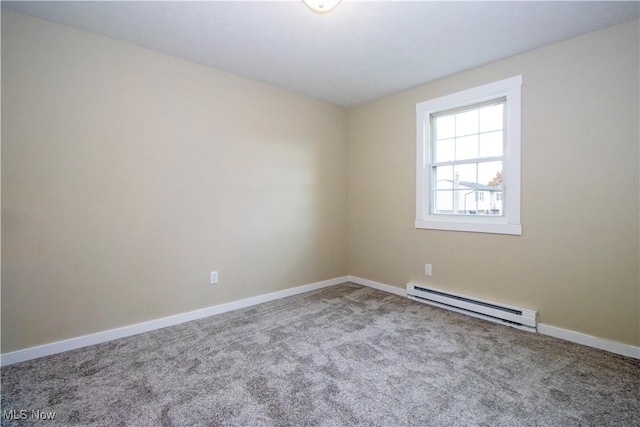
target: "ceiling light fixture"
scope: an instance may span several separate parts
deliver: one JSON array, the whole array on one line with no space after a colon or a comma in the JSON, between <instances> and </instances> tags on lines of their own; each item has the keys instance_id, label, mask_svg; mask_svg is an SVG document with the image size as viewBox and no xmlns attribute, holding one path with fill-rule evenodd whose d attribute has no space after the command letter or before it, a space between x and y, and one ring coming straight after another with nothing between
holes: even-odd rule
<instances>
[{"instance_id":1,"label":"ceiling light fixture","mask_svg":"<svg viewBox=\"0 0 640 427\"><path fill-rule=\"evenodd\" d=\"M341 0L302 0L306 6L314 12L320 14L325 14L330 12L339 4Z\"/></svg>"}]
</instances>

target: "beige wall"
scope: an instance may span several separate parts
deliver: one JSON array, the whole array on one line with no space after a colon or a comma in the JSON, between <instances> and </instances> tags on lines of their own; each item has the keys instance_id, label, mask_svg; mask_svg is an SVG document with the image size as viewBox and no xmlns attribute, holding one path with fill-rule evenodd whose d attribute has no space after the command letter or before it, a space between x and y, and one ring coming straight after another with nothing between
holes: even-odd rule
<instances>
[{"instance_id":1,"label":"beige wall","mask_svg":"<svg viewBox=\"0 0 640 427\"><path fill-rule=\"evenodd\" d=\"M145 49L2 10L2 353L345 275L347 271L346 109ZM220 285L208 286L208 272L219 269Z\"/></svg>"},{"instance_id":2,"label":"beige wall","mask_svg":"<svg viewBox=\"0 0 640 427\"><path fill-rule=\"evenodd\" d=\"M401 287L412 281L483 298L537 309L542 323L633 345L640 344L639 207L639 24L637 20L491 64L354 108L349 113L349 274ZM519 74L523 74L522 102L522 237L415 229L415 106L418 102ZM433 264L433 277L424 277L424 262Z\"/></svg>"},{"instance_id":3,"label":"beige wall","mask_svg":"<svg viewBox=\"0 0 640 427\"><path fill-rule=\"evenodd\" d=\"M639 83L638 20L462 73L349 110L148 50L2 10L2 353L96 332L349 274L401 287L410 280L476 296L537 309L543 323L635 345L640 344ZM415 103L517 74L523 74L523 236L488 235L415 229ZM220 271L220 285L208 286L208 271ZM423 276L424 262L433 263L433 278Z\"/></svg>"}]
</instances>

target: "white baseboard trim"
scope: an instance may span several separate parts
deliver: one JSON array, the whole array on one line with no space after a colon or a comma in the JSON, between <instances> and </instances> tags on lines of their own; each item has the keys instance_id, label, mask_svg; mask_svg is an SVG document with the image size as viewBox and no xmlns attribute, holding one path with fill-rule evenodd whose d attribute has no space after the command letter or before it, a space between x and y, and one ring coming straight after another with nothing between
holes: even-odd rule
<instances>
[{"instance_id":1,"label":"white baseboard trim","mask_svg":"<svg viewBox=\"0 0 640 427\"><path fill-rule=\"evenodd\" d=\"M634 358L640 359L640 347L625 344L573 331L539 323L537 327L538 333L562 339L579 344Z\"/></svg>"},{"instance_id":2,"label":"white baseboard trim","mask_svg":"<svg viewBox=\"0 0 640 427\"><path fill-rule=\"evenodd\" d=\"M365 286L404 297L406 297L407 293L405 288L400 288L366 279L355 276L347 276L348 280L353 283Z\"/></svg>"},{"instance_id":3,"label":"white baseboard trim","mask_svg":"<svg viewBox=\"0 0 640 427\"><path fill-rule=\"evenodd\" d=\"M244 308L263 303L349 282L397 295L406 298L406 289L396 287L355 276L343 276L336 278L244 299L189 312L87 335L7 353L0 355L0 366L4 366L97 344L195 320ZM539 333L595 348L630 357L640 359L640 347L625 344L596 337L544 324L538 324L537 329Z\"/></svg>"},{"instance_id":4,"label":"white baseboard trim","mask_svg":"<svg viewBox=\"0 0 640 427\"><path fill-rule=\"evenodd\" d=\"M344 283L350 281L350 276L344 276L323 281L235 301L149 321L83 336L37 346L0 355L0 366L5 366L50 355L72 350L113 340L159 329L231 311L307 292Z\"/></svg>"}]
</instances>

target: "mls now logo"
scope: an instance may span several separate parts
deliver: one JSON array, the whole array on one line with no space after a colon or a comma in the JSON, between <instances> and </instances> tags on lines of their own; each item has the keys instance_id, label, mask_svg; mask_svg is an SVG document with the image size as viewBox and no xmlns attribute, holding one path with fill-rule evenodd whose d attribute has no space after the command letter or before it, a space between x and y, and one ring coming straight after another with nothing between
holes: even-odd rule
<instances>
[{"instance_id":1,"label":"mls now logo","mask_svg":"<svg viewBox=\"0 0 640 427\"><path fill-rule=\"evenodd\" d=\"M44 420L54 420L56 416L56 412L52 411L31 410L31 411L26 410L22 409L23 410L10 409L12 410L4 410L2 415L3 419L8 420L25 420L29 419Z\"/></svg>"}]
</instances>

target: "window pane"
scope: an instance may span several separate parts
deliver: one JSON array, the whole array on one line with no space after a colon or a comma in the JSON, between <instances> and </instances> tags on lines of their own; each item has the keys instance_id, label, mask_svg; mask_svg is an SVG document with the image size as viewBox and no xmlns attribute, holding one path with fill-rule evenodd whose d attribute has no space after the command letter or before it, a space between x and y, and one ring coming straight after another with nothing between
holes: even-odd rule
<instances>
[{"instance_id":1,"label":"window pane","mask_svg":"<svg viewBox=\"0 0 640 427\"><path fill-rule=\"evenodd\" d=\"M478 166L478 182L483 186L495 187L499 189L502 187L502 179L503 161L492 162L480 163Z\"/></svg>"},{"instance_id":2,"label":"window pane","mask_svg":"<svg viewBox=\"0 0 640 427\"><path fill-rule=\"evenodd\" d=\"M504 104L499 104L497 105L491 106L480 109L480 132L486 132L496 130L503 130L504 113L503 115L504 108Z\"/></svg>"},{"instance_id":3,"label":"window pane","mask_svg":"<svg viewBox=\"0 0 640 427\"><path fill-rule=\"evenodd\" d=\"M473 163L474 164L454 165L454 181L458 182L459 187L465 190L474 189L477 187L477 164Z\"/></svg>"},{"instance_id":4,"label":"window pane","mask_svg":"<svg viewBox=\"0 0 640 427\"><path fill-rule=\"evenodd\" d=\"M503 131L497 131L495 132L486 133L480 135L479 154L480 157L488 157L503 156Z\"/></svg>"},{"instance_id":5,"label":"window pane","mask_svg":"<svg viewBox=\"0 0 640 427\"><path fill-rule=\"evenodd\" d=\"M449 115L436 118L436 133L437 131L436 140L451 138L455 136L455 115Z\"/></svg>"},{"instance_id":6,"label":"window pane","mask_svg":"<svg viewBox=\"0 0 640 427\"><path fill-rule=\"evenodd\" d=\"M466 137L456 138L455 147L456 147L455 156L455 160L473 159L478 157L478 135L472 135Z\"/></svg>"},{"instance_id":7,"label":"window pane","mask_svg":"<svg viewBox=\"0 0 640 427\"><path fill-rule=\"evenodd\" d=\"M472 215L476 215L478 212L478 205L477 196L478 192L474 190L469 190L465 189L465 191L458 191L459 207L459 213L463 214Z\"/></svg>"},{"instance_id":8,"label":"window pane","mask_svg":"<svg viewBox=\"0 0 640 427\"><path fill-rule=\"evenodd\" d=\"M455 158L455 139L451 138L453 139L438 140L435 145L436 145L435 161L438 162L453 161Z\"/></svg>"},{"instance_id":9,"label":"window pane","mask_svg":"<svg viewBox=\"0 0 640 427\"><path fill-rule=\"evenodd\" d=\"M439 190L446 189L450 190L453 189L453 183L454 185L453 176L453 166L440 166L435 168L435 188Z\"/></svg>"},{"instance_id":10,"label":"window pane","mask_svg":"<svg viewBox=\"0 0 640 427\"><path fill-rule=\"evenodd\" d=\"M503 215L502 202L503 195L502 188L502 174L503 162L498 160L493 162L482 162L469 164L440 166L434 168L434 214L486 215Z\"/></svg>"},{"instance_id":11,"label":"window pane","mask_svg":"<svg viewBox=\"0 0 640 427\"><path fill-rule=\"evenodd\" d=\"M473 110L461 113L455 115L456 127L456 136L463 136L478 133L478 110Z\"/></svg>"},{"instance_id":12,"label":"window pane","mask_svg":"<svg viewBox=\"0 0 640 427\"><path fill-rule=\"evenodd\" d=\"M453 199L454 191L434 191L434 207L433 214L449 214L454 213L453 204Z\"/></svg>"}]
</instances>

